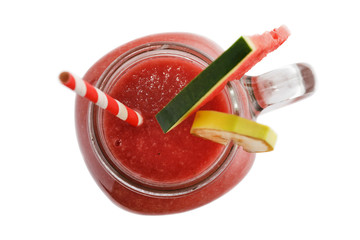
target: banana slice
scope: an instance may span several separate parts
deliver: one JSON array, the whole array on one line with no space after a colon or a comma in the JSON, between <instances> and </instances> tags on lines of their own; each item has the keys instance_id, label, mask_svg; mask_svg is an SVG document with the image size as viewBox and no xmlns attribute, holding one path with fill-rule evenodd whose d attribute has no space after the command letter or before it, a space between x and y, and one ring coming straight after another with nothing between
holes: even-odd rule
<instances>
[{"instance_id":1,"label":"banana slice","mask_svg":"<svg viewBox=\"0 0 360 240\"><path fill-rule=\"evenodd\" d=\"M247 119L235 115L214 111L197 111L191 130L191 134L222 144L226 144L230 141L234 141L235 144L242 146L244 150L251 153L255 153L272 151L276 142L277 136L275 132L269 127Z\"/></svg>"}]
</instances>

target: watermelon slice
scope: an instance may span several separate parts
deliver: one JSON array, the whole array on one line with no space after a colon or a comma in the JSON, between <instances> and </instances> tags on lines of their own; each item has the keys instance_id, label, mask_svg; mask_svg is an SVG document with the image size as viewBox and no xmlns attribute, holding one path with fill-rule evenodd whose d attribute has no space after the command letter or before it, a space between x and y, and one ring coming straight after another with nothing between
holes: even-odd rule
<instances>
[{"instance_id":1,"label":"watermelon slice","mask_svg":"<svg viewBox=\"0 0 360 240\"><path fill-rule=\"evenodd\" d=\"M259 35L240 37L234 44L196 77L157 114L156 118L162 129L165 133L171 130L191 114L195 112L219 93L229 80L239 79L257 63L265 57L269 53L276 49L287 39L290 33L286 26L281 27Z\"/></svg>"}]
</instances>

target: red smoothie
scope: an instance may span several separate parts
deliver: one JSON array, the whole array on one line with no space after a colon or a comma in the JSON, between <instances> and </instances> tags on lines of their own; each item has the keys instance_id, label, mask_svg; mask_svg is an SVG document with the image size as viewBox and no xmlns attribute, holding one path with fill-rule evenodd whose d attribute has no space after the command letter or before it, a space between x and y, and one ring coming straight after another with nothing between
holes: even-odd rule
<instances>
[{"instance_id":1,"label":"red smoothie","mask_svg":"<svg viewBox=\"0 0 360 240\"><path fill-rule=\"evenodd\" d=\"M127 169L133 175L150 182L169 183L183 182L196 177L210 167L222 151L225 146L190 135L190 130L193 120L193 116L188 118L181 124L168 133L164 134L154 116L188 83L203 69L189 61L178 58L166 57L143 61L124 74L111 90L109 94L131 108L139 110L144 118L144 123L139 127L134 128L109 113L104 114L104 132L108 148L117 160L117 164ZM226 96L222 94L208 104L204 108L225 112L231 111Z\"/></svg>"},{"instance_id":2,"label":"red smoothie","mask_svg":"<svg viewBox=\"0 0 360 240\"><path fill-rule=\"evenodd\" d=\"M88 168L98 185L114 203L125 209L142 214L165 214L183 212L206 204L221 196L233 187L246 175L254 160L255 155L243 151L239 147L231 145L225 146L190 135L190 130L194 115L190 117L165 135L156 121L155 116L178 92L215 58L223 52L217 45L205 38L192 34L174 33L148 36L123 45L107 54L91 67L84 77L85 80L105 91L111 96L119 100L129 107L139 111L144 118L144 123L139 127L133 127L102 110L80 97L76 101L76 127L80 147ZM232 90L235 100L229 96L230 89L225 90L202 108L226 112L240 111L243 117L251 118L239 81ZM137 54L139 49L151 47L160 43L161 47L150 53L151 57L140 58ZM181 44L175 49L167 50L170 44ZM159 54L159 51L169 51L169 55ZM179 56L171 51L187 53ZM126 63L133 61L127 67ZM120 71L120 65L125 67Z\"/></svg>"}]
</instances>

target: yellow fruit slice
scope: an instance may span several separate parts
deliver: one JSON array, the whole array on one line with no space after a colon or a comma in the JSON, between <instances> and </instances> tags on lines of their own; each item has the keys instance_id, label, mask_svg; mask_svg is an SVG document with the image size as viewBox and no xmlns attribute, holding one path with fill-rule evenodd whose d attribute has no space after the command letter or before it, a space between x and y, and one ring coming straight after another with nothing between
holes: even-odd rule
<instances>
[{"instance_id":1,"label":"yellow fruit slice","mask_svg":"<svg viewBox=\"0 0 360 240\"><path fill-rule=\"evenodd\" d=\"M243 118L236 115L213 111L197 111L191 130L191 134L222 144L226 144L230 141L234 141L235 144L242 146L245 151L253 153L265 152L272 151L276 142L277 136L275 132L269 127L258 123L254 121Z\"/></svg>"}]
</instances>

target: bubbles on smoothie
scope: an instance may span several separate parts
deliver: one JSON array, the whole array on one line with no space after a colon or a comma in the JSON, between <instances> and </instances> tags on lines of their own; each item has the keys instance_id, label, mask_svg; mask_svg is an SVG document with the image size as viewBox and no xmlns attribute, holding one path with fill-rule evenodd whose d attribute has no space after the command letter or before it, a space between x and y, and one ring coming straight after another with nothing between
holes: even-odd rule
<instances>
[{"instance_id":1,"label":"bubbles on smoothie","mask_svg":"<svg viewBox=\"0 0 360 240\"><path fill-rule=\"evenodd\" d=\"M120 147L122 144L122 140L120 139L116 139L114 143L114 144L116 147Z\"/></svg>"}]
</instances>

